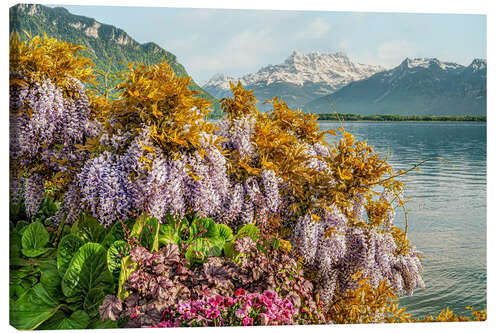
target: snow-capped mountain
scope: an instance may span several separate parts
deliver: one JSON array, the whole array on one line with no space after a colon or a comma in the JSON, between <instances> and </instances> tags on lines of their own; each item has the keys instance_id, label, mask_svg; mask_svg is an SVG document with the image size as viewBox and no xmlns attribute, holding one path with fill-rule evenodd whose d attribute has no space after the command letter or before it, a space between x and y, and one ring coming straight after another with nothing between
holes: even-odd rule
<instances>
[{"instance_id":1,"label":"snow-capped mountain","mask_svg":"<svg viewBox=\"0 0 500 333\"><path fill-rule=\"evenodd\" d=\"M262 67L258 72L249 74L239 78L235 78L222 74L217 74L202 86L206 91L219 98L231 95L229 88L229 80L236 83L239 79L245 87L255 90L255 96L262 102L275 96L282 96L290 106L298 106L320 96L329 94L354 81L361 80L383 70L383 67L356 63L350 60L345 54L340 52L327 54L315 52L305 54L295 51L281 64Z\"/></svg>"},{"instance_id":2,"label":"snow-capped mountain","mask_svg":"<svg viewBox=\"0 0 500 333\"><path fill-rule=\"evenodd\" d=\"M338 113L350 113L367 115L376 114L425 115L470 115L481 116L486 115L486 59L475 59L468 67L455 63L441 61L435 58L419 58L413 59L407 58L398 66L392 69L375 74L368 78L354 82L331 94L324 96L306 104L303 108L309 112L320 113L326 113L331 112L331 102L335 107Z\"/></svg>"},{"instance_id":3,"label":"snow-capped mountain","mask_svg":"<svg viewBox=\"0 0 500 333\"><path fill-rule=\"evenodd\" d=\"M209 90L213 93L211 93L214 97L219 99L224 97L229 96L230 88L230 81L235 83L239 80L233 77L228 76L222 73L216 74L208 81L201 87L207 91Z\"/></svg>"}]
</instances>

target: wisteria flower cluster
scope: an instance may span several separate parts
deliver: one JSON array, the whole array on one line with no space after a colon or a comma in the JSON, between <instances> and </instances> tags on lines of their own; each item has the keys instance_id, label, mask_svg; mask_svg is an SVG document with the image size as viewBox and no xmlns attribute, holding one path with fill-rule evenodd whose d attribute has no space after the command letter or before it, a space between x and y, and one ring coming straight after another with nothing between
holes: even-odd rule
<instances>
[{"instance_id":1,"label":"wisteria flower cluster","mask_svg":"<svg viewBox=\"0 0 500 333\"><path fill-rule=\"evenodd\" d=\"M422 276L423 272L419 256L420 254L412 245L407 253L397 254L397 246L391 233L376 229L350 225L346 216L340 212L337 207L332 206L322 214L322 218L318 222L310 215L306 215L300 218L295 226L294 241L297 250L307 267L317 270L318 274L316 286L323 302L327 304L331 301L336 293L343 294L348 290L355 290L358 286L352 276L359 272L363 273L358 278L367 278L374 289L383 281L387 281L396 292L412 294L415 289L424 287Z\"/></svg>"},{"instance_id":2,"label":"wisteria flower cluster","mask_svg":"<svg viewBox=\"0 0 500 333\"><path fill-rule=\"evenodd\" d=\"M90 117L89 102L85 93L82 83L75 79L71 80L65 88L59 87L47 79L41 82L36 81L32 82L21 73L11 74L24 83L21 87L12 86L10 90L11 98L11 112L10 121L11 137L10 146L11 170L20 174L27 173L28 175L24 184L24 189L27 213L32 216L38 208L45 186L45 181L66 181L66 187L74 177L76 171L85 161L90 156L87 152L77 149L78 145L84 145L87 138L92 138L95 134L92 128Z\"/></svg>"}]
</instances>

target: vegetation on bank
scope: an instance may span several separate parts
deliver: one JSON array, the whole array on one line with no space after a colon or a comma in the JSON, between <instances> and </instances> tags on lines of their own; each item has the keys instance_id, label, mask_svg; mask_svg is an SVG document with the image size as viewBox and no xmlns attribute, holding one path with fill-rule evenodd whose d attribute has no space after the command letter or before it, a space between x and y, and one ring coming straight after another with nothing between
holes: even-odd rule
<instances>
[{"instance_id":1,"label":"vegetation on bank","mask_svg":"<svg viewBox=\"0 0 500 333\"><path fill-rule=\"evenodd\" d=\"M399 115L395 114L391 115L370 115L348 114L317 114L318 120L337 121L406 121L456 121L458 122L463 121L482 122L486 122L487 118L486 116L431 116L433 115L425 116L415 115L411 116Z\"/></svg>"},{"instance_id":2,"label":"vegetation on bank","mask_svg":"<svg viewBox=\"0 0 500 333\"><path fill-rule=\"evenodd\" d=\"M405 204L403 176L406 171L396 171L370 147L342 128L321 132L315 116L291 109L283 100L273 99L270 113L259 112L254 95L240 84L231 86L233 95L220 101L226 116L218 122L207 122L210 103L189 89L190 78L178 76L166 62L155 65L129 64L128 70L117 74L120 82L117 86L96 87L92 61L77 55L81 47L49 38L34 37L27 43L13 37L10 46L10 293L10 323L18 329L63 329L121 327L228 326L486 320L486 311L471 310L472 318L460 317L447 310L435 317L416 319L398 305L398 297L424 287L421 256L403 229L393 224L396 208ZM337 137L332 144L326 140L327 134Z\"/></svg>"}]
</instances>

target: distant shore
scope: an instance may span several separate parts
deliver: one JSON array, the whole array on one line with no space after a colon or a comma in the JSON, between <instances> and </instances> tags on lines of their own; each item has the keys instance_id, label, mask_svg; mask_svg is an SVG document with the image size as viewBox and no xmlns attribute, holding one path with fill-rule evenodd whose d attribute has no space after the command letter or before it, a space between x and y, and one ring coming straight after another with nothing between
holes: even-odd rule
<instances>
[{"instance_id":1,"label":"distant shore","mask_svg":"<svg viewBox=\"0 0 500 333\"><path fill-rule=\"evenodd\" d=\"M480 122L487 122L487 116L421 116L413 115L415 116L392 115L370 115L342 114L318 114L319 117L318 120L323 121L389 121L457 121Z\"/></svg>"}]
</instances>

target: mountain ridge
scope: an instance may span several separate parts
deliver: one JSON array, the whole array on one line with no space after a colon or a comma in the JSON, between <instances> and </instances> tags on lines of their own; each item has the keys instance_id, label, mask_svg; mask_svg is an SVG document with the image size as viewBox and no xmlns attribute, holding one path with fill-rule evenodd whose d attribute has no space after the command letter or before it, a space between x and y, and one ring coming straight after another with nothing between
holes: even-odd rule
<instances>
[{"instance_id":1,"label":"mountain ridge","mask_svg":"<svg viewBox=\"0 0 500 333\"><path fill-rule=\"evenodd\" d=\"M487 64L485 59L475 59L467 66L449 62L444 62L434 58L406 58L397 66L389 70L377 73L370 77L359 81L352 82L333 93L316 99L303 106L306 111L314 113L327 113L332 112L332 103L338 113L351 113L364 115L385 114L417 115L456 116L486 116L486 70Z\"/></svg>"}]
</instances>

